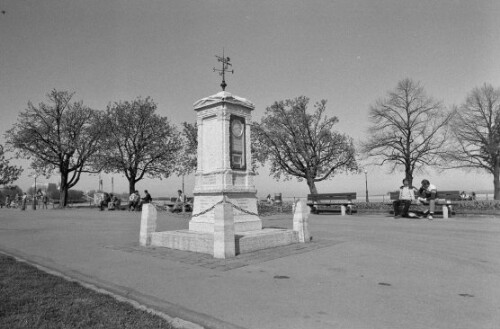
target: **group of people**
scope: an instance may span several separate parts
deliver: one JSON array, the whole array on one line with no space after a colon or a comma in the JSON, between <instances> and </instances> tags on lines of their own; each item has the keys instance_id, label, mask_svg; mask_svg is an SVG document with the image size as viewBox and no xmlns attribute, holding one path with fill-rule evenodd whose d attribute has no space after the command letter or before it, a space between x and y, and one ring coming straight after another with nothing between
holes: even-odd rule
<instances>
[{"instance_id":1,"label":"group of people","mask_svg":"<svg viewBox=\"0 0 500 329\"><path fill-rule=\"evenodd\" d=\"M8 208L15 208L20 207L21 210L26 210L26 206L28 201L28 196L26 192L21 193L23 194L17 194L13 197L12 198L9 194L5 198L5 207ZM40 188L34 196L35 203L36 202L41 201L42 203L42 209L48 209L47 205L49 199L46 193L42 192Z\"/></svg>"},{"instance_id":2,"label":"group of people","mask_svg":"<svg viewBox=\"0 0 500 329\"><path fill-rule=\"evenodd\" d=\"M465 191L462 191L460 194L461 199L464 200L476 200L476 196L475 192L471 192L473 193L469 196Z\"/></svg>"},{"instance_id":3,"label":"group of people","mask_svg":"<svg viewBox=\"0 0 500 329\"><path fill-rule=\"evenodd\" d=\"M421 181L421 187L418 189L410 185L409 180L405 178L403 181L403 186L400 187L399 198L393 203L394 209L394 214L395 218L400 217L410 217L409 209L413 200L415 200L419 203L428 204L429 208L423 212L420 218L425 217L430 220L433 220L437 195L437 190L436 186L430 183L426 178Z\"/></svg>"},{"instance_id":4,"label":"group of people","mask_svg":"<svg viewBox=\"0 0 500 329\"><path fill-rule=\"evenodd\" d=\"M142 205L147 204L152 202L152 197L148 191L149 190L144 190L144 197L141 196L138 190L133 191L129 196L127 208L128 211L138 211L142 209ZM108 210L112 210L119 209L121 204L121 200L117 196L112 194L104 193L102 198L99 203L99 207L101 211L107 207ZM173 212L182 210L186 203L186 198L182 191L183 190L178 190L178 196L174 205L172 209Z\"/></svg>"},{"instance_id":5,"label":"group of people","mask_svg":"<svg viewBox=\"0 0 500 329\"><path fill-rule=\"evenodd\" d=\"M143 204L147 204L152 202L152 198L148 191L149 190L144 190L145 195L142 199L138 190L137 190L130 194L129 198L128 207L128 211L131 211L140 210Z\"/></svg>"},{"instance_id":6,"label":"group of people","mask_svg":"<svg viewBox=\"0 0 500 329\"><path fill-rule=\"evenodd\" d=\"M106 206L108 210L112 210L119 209L119 208L121 204L121 199L117 197L117 196L113 194L109 194L105 192L103 195L102 199L100 202L99 207L102 212Z\"/></svg>"}]
</instances>

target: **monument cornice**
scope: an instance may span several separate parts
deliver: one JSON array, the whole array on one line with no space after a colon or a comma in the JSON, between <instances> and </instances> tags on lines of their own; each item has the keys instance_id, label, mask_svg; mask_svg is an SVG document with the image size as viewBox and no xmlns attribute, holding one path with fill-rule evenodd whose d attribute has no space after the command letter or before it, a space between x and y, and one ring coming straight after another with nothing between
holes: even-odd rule
<instances>
[{"instance_id":1,"label":"monument cornice","mask_svg":"<svg viewBox=\"0 0 500 329\"><path fill-rule=\"evenodd\" d=\"M201 99L197 101L193 104L194 110L197 111L205 109L208 107L212 107L221 104L231 104L241 106L246 108L250 110L254 110L255 106L253 103L246 99L232 94L226 91L221 91L221 92Z\"/></svg>"}]
</instances>

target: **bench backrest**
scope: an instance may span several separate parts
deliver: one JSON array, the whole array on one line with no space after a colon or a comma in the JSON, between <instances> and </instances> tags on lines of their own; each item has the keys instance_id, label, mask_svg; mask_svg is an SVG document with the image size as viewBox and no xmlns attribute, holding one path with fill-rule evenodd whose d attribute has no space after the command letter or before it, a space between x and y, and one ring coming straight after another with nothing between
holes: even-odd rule
<instances>
[{"instance_id":1,"label":"bench backrest","mask_svg":"<svg viewBox=\"0 0 500 329\"><path fill-rule=\"evenodd\" d=\"M440 199L444 199L448 200L453 201L461 200L460 193L460 191L456 191L452 190L448 191L442 191L438 190L437 194L437 198ZM395 191L393 192L389 192L391 201L392 200L397 200L399 197L399 191Z\"/></svg>"},{"instance_id":2,"label":"bench backrest","mask_svg":"<svg viewBox=\"0 0 500 329\"><path fill-rule=\"evenodd\" d=\"M460 191L439 191L438 189L437 198L442 199L444 199L452 201L462 200L461 196L460 195Z\"/></svg>"},{"instance_id":3,"label":"bench backrest","mask_svg":"<svg viewBox=\"0 0 500 329\"><path fill-rule=\"evenodd\" d=\"M393 192L389 192L390 196L390 200L398 200L399 198L400 191L399 193L399 191L395 191Z\"/></svg>"},{"instance_id":4,"label":"bench backrest","mask_svg":"<svg viewBox=\"0 0 500 329\"><path fill-rule=\"evenodd\" d=\"M356 192L349 192L345 193L337 193L315 194L308 194L307 198L309 202L330 201L334 201L349 200L353 202L356 201Z\"/></svg>"}]
</instances>

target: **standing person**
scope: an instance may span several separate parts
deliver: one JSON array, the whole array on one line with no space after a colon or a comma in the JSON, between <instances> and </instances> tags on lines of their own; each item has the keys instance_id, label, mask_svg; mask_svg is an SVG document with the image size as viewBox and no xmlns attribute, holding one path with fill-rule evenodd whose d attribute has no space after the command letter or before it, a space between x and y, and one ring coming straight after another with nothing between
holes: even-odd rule
<instances>
[{"instance_id":1,"label":"standing person","mask_svg":"<svg viewBox=\"0 0 500 329\"><path fill-rule=\"evenodd\" d=\"M423 215L429 219L430 220L432 220L434 215L437 192L437 187L431 184L430 184L429 180L425 179L421 181L421 186L419 190L419 196L418 200L422 202L430 204L429 205L429 209L425 211Z\"/></svg>"},{"instance_id":2,"label":"standing person","mask_svg":"<svg viewBox=\"0 0 500 329\"><path fill-rule=\"evenodd\" d=\"M10 199L10 195L7 195L5 200L5 204L6 208L10 208L10 203L11 203Z\"/></svg>"},{"instance_id":3,"label":"standing person","mask_svg":"<svg viewBox=\"0 0 500 329\"><path fill-rule=\"evenodd\" d=\"M147 204L152 202L152 198L148 191L149 190L144 190L145 195L143 199L143 204Z\"/></svg>"},{"instance_id":4,"label":"standing person","mask_svg":"<svg viewBox=\"0 0 500 329\"><path fill-rule=\"evenodd\" d=\"M24 192L21 198L21 209L22 211L26 210L27 196L26 192Z\"/></svg>"},{"instance_id":5,"label":"standing person","mask_svg":"<svg viewBox=\"0 0 500 329\"><path fill-rule=\"evenodd\" d=\"M41 199L43 195L43 193L41 189L38 189L37 193L36 194L37 199Z\"/></svg>"},{"instance_id":6,"label":"standing person","mask_svg":"<svg viewBox=\"0 0 500 329\"><path fill-rule=\"evenodd\" d=\"M48 201L48 197L46 191L44 194L43 192L42 201L42 209L48 209L47 205Z\"/></svg>"},{"instance_id":7,"label":"standing person","mask_svg":"<svg viewBox=\"0 0 500 329\"><path fill-rule=\"evenodd\" d=\"M403 186L400 187L399 196L398 200L393 202L394 212L394 218L401 217L408 217L409 210L411 203L415 198L414 187L409 185L409 180L405 178L403 181ZM401 212L401 206L404 207Z\"/></svg>"}]
</instances>

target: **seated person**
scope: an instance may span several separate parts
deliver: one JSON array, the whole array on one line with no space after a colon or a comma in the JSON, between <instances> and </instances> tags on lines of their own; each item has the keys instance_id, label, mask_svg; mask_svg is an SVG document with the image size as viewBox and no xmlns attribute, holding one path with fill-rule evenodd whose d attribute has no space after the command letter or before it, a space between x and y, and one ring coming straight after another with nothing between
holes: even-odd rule
<instances>
[{"instance_id":1,"label":"seated person","mask_svg":"<svg viewBox=\"0 0 500 329\"><path fill-rule=\"evenodd\" d=\"M419 194L418 201L422 202L426 204L428 203L429 205L429 209L425 211L424 212L424 217L426 217L430 220L432 220L434 215L435 207L436 202L437 190L436 186L432 185L427 179L423 179L421 183L422 184L419 190Z\"/></svg>"},{"instance_id":2,"label":"seated person","mask_svg":"<svg viewBox=\"0 0 500 329\"><path fill-rule=\"evenodd\" d=\"M143 204L147 204L152 202L152 198L148 191L149 190L144 190L145 195L143 199L142 200L141 206Z\"/></svg>"},{"instance_id":3,"label":"seated person","mask_svg":"<svg viewBox=\"0 0 500 329\"><path fill-rule=\"evenodd\" d=\"M401 217L409 217L409 209L412 201L415 200L414 187L409 185L409 180L405 178L403 181L403 186L400 187L399 196L398 200L393 202L394 212L394 218ZM401 212L401 207L403 208Z\"/></svg>"},{"instance_id":4,"label":"seated person","mask_svg":"<svg viewBox=\"0 0 500 329\"><path fill-rule=\"evenodd\" d=\"M184 206L186 202L186 198L182 191L183 190L178 190L178 196L176 200L176 202L173 207L172 212L178 211L182 211Z\"/></svg>"},{"instance_id":5,"label":"seated person","mask_svg":"<svg viewBox=\"0 0 500 329\"><path fill-rule=\"evenodd\" d=\"M102 212L104 209L104 207L108 207L108 205L111 200L111 198L109 194L105 192L104 191L103 196L99 204L99 207Z\"/></svg>"},{"instance_id":6,"label":"seated person","mask_svg":"<svg viewBox=\"0 0 500 329\"><path fill-rule=\"evenodd\" d=\"M129 197L128 208L129 211L133 211L138 205L140 198L138 191L135 191L131 193Z\"/></svg>"},{"instance_id":7,"label":"seated person","mask_svg":"<svg viewBox=\"0 0 500 329\"><path fill-rule=\"evenodd\" d=\"M353 214L353 208L352 199L349 198L348 200L349 204L346 205L346 214L351 215Z\"/></svg>"},{"instance_id":8,"label":"seated person","mask_svg":"<svg viewBox=\"0 0 500 329\"><path fill-rule=\"evenodd\" d=\"M273 204L273 201L270 194L269 193L267 197L267 201L269 204Z\"/></svg>"},{"instance_id":9,"label":"seated person","mask_svg":"<svg viewBox=\"0 0 500 329\"><path fill-rule=\"evenodd\" d=\"M134 210L139 211L141 210L142 202L142 200L140 194L138 190L136 190L135 193L135 201L133 207Z\"/></svg>"},{"instance_id":10,"label":"seated person","mask_svg":"<svg viewBox=\"0 0 500 329\"><path fill-rule=\"evenodd\" d=\"M115 195L111 194L111 199L109 203L108 204L108 210L112 210L119 209L121 202L121 200Z\"/></svg>"}]
</instances>

